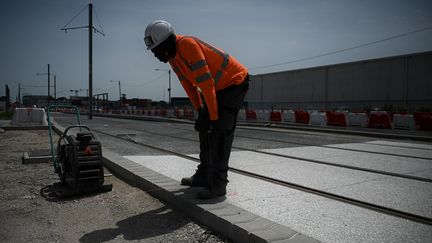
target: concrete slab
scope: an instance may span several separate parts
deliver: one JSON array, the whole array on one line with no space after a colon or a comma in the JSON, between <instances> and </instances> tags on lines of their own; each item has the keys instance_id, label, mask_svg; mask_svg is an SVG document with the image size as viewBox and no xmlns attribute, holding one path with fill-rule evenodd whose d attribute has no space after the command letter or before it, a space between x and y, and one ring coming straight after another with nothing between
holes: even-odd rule
<instances>
[{"instance_id":1,"label":"concrete slab","mask_svg":"<svg viewBox=\"0 0 432 243\"><path fill-rule=\"evenodd\" d=\"M385 179L377 181L369 181L357 184L349 185L328 189L326 191L352 198L358 199L375 203L375 204L382 205L431 218L432 218L432 185L428 182L413 182L406 179L393 178L389 177Z\"/></svg>"},{"instance_id":2,"label":"concrete slab","mask_svg":"<svg viewBox=\"0 0 432 243\"><path fill-rule=\"evenodd\" d=\"M252 213L290 228L300 234L296 235L300 239L302 234L307 235L324 242L427 242L432 240L432 227L397 218L347 204L273 184L233 173L229 173L230 182L228 185L227 202ZM197 164L191 161L170 156L129 156L127 158L178 181L182 177L191 175L194 171ZM254 220L243 216L241 220ZM284 240L282 242L289 242Z\"/></svg>"},{"instance_id":3,"label":"concrete slab","mask_svg":"<svg viewBox=\"0 0 432 243\"><path fill-rule=\"evenodd\" d=\"M399 142L390 141L382 140L376 140L374 141L369 141L365 143L367 143L381 145L393 146L398 147L415 148L419 149L423 149L432 150L432 146L431 144L417 143Z\"/></svg>"},{"instance_id":4,"label":"concrete slab","mask_svg":"<svg viewBox=\"0 0 432 243\"><path fill-rule=\"evenodd\" d=\"M432 170L432 164L430 160L425 159L421 159L390 156L392 155L373 154L362 152L350 151L314 146L306 146L304 147L274 149L267 149L263 151L277 154L300 157L306 159L316 160L333 163L377 170L410 175L422 171ZM432 173L423 173L423 177L432 179ZM251 155L252 158L255 155Z\"/></svg>"},{"instance_id":5,"label":"concrete slab","mask_svg":"<svg viewBox=\"0 0 432 243\"><path fill-rule=\"evenodd\" d=\"M50 162L52 158L50 150L37 150L35 151L24 152L23 155L22 160L23 164L45 163L46 163Z\"/></svg>"},{"instance_id":6,"label":"concrete slab","mask_svg":"<svg viewBox=\"0 0 432 243\"><path fill-rule=\"evenodd\" d=\"M397 156L407 156L420 157L430 159L432 160L432 150L417 149L411 148L406 148L400 147L396 148L387 146L382 146L378 144L354 143L349 143L347 144L340 144L326 145L329 147L345 148L350 149L360 150L368 152L376 152L393 154Z\"/></svg>"},{"instance_id":7,"label":"concrete slab","mask_svg":"<svg viewBox=\"0 0 432 243\"><path fill-rule=\"evenodd\" d=\"M242 151L244 152L234 152L231 156L231 167L242 169L247 171L298 184L335 193L339 195L347 196L361 200L421 215L432 217L432 184L427 182L416 181L400 178L378 175L373 173L365 172L342 168L333 167L284 158L276 158L273 156ZM256 158L253 163L250 158ZM258 160L261 164L255 165Z\"/></svg>"},{"instance_id":8,"label":"concrete slab","mask_svg":"<svg viewBox=\"0 0 432 243\"><path fill-rule=\"evenodd\" d=\"M384 206L421 215L432 217L432 198L432 187L431 183L404 179L378 175L371 173L310 163L306 163L302 161L273 156L245 151L232 153L230 166L236 168L282 180L322 190ZM168 160L177 160L178 158L174 156L145 156L146 160L151 162L161 164L155 169L162 173L170 171L172 165L165 162ZM132 157L128 156L127 158L138 161L146 166L151 166L141 160L142 157ZM185 172L192 168L185 167L181 167L179 173L184 172L184 176L190 176L193 172L189 175Z\"/></svg>"}]
</instances>

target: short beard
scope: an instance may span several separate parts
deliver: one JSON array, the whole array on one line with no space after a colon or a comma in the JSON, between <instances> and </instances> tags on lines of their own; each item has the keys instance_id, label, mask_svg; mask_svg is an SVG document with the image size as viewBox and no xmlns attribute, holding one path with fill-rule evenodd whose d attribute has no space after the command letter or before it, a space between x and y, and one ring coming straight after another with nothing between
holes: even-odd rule
<instances>
[{"instance_id":1,"label":"short beard","mask_svg":"<svg viewBox=\"0 0 432 243\"><path fill-rule=\"evenodd\" d=\"M162 62L165 63L167 63L169 61L169 57L168 52L166 52L162 54L161 52L159 55L159 53L156 55L157 59Z\"/></svg>"},{"instance_id":2,"label":"short beard","mask_svg":"<svg viewBox=\"0 0 432 243\"><path fill-rule=\"evenodd\" d=\"M175 57L176 51L176 36L174 35L170 35L162 44L161 42L160 46L155 47L152 51L157 59L162 62L167 63L169 60L170 59Z\"/></svg>"}]
</instances>

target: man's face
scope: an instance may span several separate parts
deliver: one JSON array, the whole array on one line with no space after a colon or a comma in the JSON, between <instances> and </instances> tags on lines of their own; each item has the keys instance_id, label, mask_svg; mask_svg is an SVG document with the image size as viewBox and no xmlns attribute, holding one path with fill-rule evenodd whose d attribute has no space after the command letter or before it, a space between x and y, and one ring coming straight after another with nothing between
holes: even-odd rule
<instances>
[{"instance_id":1,"label":"man's face","mask_svg":"<svg viewBox=\"0 0 432 243\"><path fill-rule=\"evenodd\" d=\"M161 44L150 50L154 53L154 56L160 61L166 63L169 61L169 56L167 46L163 44L165 43L161 43Z\"/></svg>"}]
</instances>

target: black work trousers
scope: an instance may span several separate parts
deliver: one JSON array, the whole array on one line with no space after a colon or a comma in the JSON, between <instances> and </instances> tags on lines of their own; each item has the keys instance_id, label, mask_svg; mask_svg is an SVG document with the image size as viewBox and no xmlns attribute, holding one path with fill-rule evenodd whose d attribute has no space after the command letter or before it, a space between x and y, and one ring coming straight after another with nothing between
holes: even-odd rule
<instances>
[{"instance_id":1,"label":"black work trousers","mask_svg":"<svg viewBox=\"0 0 432 243\"><path fill-rule=\"evenodd\" d=\"M204 106L202 117L199 122L198 127L200 127L199 131L200 149L200 162L195 176L202 177L200 178L206 177L211 187L223 187L225 188L228 182L227 176L228 166L234 135L237 120L237 116L249 87L249 78L247 77L243 83L239 85L234 85L230 86L225 89L216 92L218 107L218 115L219 119L216 124L217 128L215 132L209 132L209 128L210 120L207 106Z\"/></svg>"}]
</instances>

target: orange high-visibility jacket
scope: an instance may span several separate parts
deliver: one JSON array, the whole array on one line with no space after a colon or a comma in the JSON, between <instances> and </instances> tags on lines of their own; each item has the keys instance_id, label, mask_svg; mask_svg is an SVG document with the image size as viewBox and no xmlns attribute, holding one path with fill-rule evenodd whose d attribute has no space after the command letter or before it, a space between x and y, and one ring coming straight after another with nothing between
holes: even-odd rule
<instances>
[{"instance_id":1,"label":"orange high-visibility jacket","mask_svg":"<svg viewBox=\"0 0 432 243\"><path fill-rule=\"evenodd\" d=\"M221 90L231 85L237 85L242 83L247 76L248 70L233 57L227 54L223 51L195 37L177 35L176 44L176 53L175 57L169 60L170 65L176 73L189 98L196 109L202 107L202 101L199 91L200 89L208 107L210 118L212 120L218 120L218 109L216 95L216 91Z\"/></svg>"}]
</instances>

